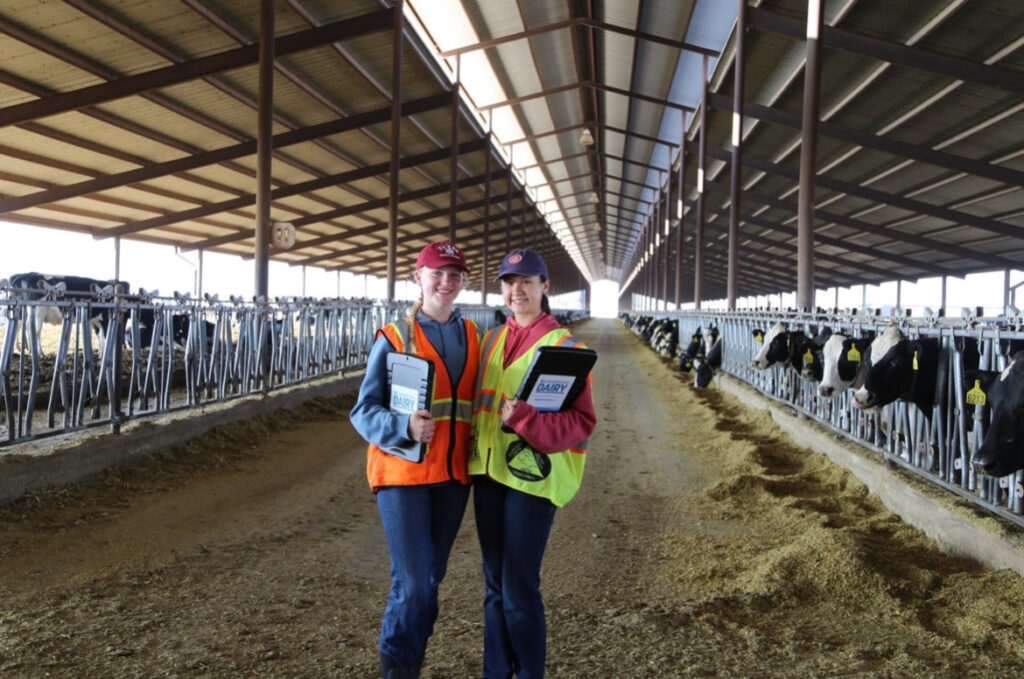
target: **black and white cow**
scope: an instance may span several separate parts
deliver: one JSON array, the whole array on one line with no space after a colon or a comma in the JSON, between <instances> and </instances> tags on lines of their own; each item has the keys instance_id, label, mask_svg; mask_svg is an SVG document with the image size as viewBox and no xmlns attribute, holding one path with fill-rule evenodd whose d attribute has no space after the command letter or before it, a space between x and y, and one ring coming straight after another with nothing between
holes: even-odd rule
<instances>
[{"instance_id":1,"label":"black and white cow","mask_svg":"<svg viewBox=\"0 0 1024 679\"><path fill-rule=\"evenodd\" d=\"M763 370L777 364L789 365L805 379L816 381L821 379L822 373L821 347L831 334L831 330L824 328L813 338L807 337L803 331L787 329L785 325L780 322L774 325L767 333L759 329L753 331L754 336L763 344L753 360L753 368Z\"/></svg>"},{"instance_id":2,"label":"black and white cow","mask_svg":"<svg viewBox=\"0 0 1024 679\"><path fill-rule=\"evenodd\" d=\"M698 355L693 358L693 366L696 372L695 381L695 387L704 388L709 385L714 375L714 371L721 367L722 357L722 336L716 327L704 328L702 335L701 350Z\"/></svg>"},{"instance_id":3,"label":"black and white cow","mask_svg":"<svg viewBox=\"0 0 1024 679\"><path fill-rule=\"evenodd\" d=\"M873 334L858 338L853 338L843 334L833 333L824 344L821 350L822 375L818 389L819 396L831 398L843 392L848 388L858 389L862 387L866 376L869 363L868 356L868 348L874 338Z\"/></svg>"},{"instance_id":4,"label":"black and white cow","mask_svg":"<svg viewBox=\"0 0 1024 679\"><path fill-rule=\"evenodd\" d=\"M926 417L931 417L933 406L936 402L936 393L938 362L938 341L933 338L908 339L897 327L892 326L873 340L869 348L869 362L864 383L854 394L854 406L874 412L898 399L914 403Z\"/></svg>"},{"instance_id":5,"label":"black and white cow","mask_svg":"<svg viewBox=\"0 0 1024 679\"><path fill-rule=\"evenodd\" d=\"M651 333L650 342L652 348L662 356L668 358L674 357L676 353L678 342L678 320L665 318L654 322Z\"/></svg>"},{"instance_id":6,"label":"black and white cow","mask_svg":"<svg viewBox=\"0 0 1024 679\"><path fill-rule=\"evenodd\" d=\"M1002 372L988 371L971 371L967 373L968 389L981 389L983 401L974 403L987 405L990 410L990 423L981 445L970 461L978 471L994 477L1004 476L1024 468L1024 388L1024 351L1018 351L1012 355L1008 365ZM975 380L980 384L973 388ZM970 403L971 392L967 391Z\"/></svg>"},{"instance_id":7,"label":"black and white cow","mask_svg":"<svg viewBox=\"0 0 1024 679\"><path fill-rule=\"evenodd\" d=\"M130 285L124 281L111 279L105 280L79 276L43 274L31 272L12 275L8 280L11 298L29 301L53 301L68 299L96 301L106 297L112 297L115 293L126 294L130 293ZM91 308L89 321L93 331L99 339L100 347L105 346L105 339L112 318L111 309L106 305L97 305ZM64 317L62 310L55 306L39 306L36 311L36 338L45 323L62 325Z\"/></svg>"},{"instance_id":8,"label":"black and white cow","mask_svg":"<svg viewBox=\"0 0 1024 679\"><path fill-rule=\"evenodd\" d=\"M760 342L761 346L758 352L752 360L753 367L758 370L764 370L775 364L788 362L791 352L791 333L783 323L777 322L766 332L757 328L753 332L755 338Z\"/></svg>"},{"instance_id":9,"label":"black and white cow","mask_svg":"<svg viewBox=\"0 0 1024 679\"><path fill-rule=\"evenodd\" d=\"M687 373L694 368L694 360L701 352L703 338L702 329L698 326L692 335L689 343L684 351L680 354L679 361L679 368L680 372Z\"/></svg>"},{"instance_id":10,"label":"black and white cow","mask_svg":"<svg viewBox=\"0 0 1024 679\"><path fill-rule=\"evenodd\" d=\"M813 338L800 334L794 338L790 360L790 365L798 372L804 380L819 382L823 377L823 347L832 334L831 328L822 328Z\"/></svg>"},{"instance_id":11,"label":"black and white cow","mask_svg":"<svg viewBox=\"0 0 1024 679\"><path fill-rule=\"evenodd\" d=\"M132 336L136 327L139 334L139 347L143 349L152 348L154 335L157 329L157 313L152 307L140 307L135 309L132 318L132 326L125 332L125 341L130 347L133 343ZM170 317L170 337L174 346L181 349L186 346L191 328L191 315L187 313L172 313ZM203 336L207 349L212 345L215 332L215 323L203 320Z\"/></svg>"}]
</instances>

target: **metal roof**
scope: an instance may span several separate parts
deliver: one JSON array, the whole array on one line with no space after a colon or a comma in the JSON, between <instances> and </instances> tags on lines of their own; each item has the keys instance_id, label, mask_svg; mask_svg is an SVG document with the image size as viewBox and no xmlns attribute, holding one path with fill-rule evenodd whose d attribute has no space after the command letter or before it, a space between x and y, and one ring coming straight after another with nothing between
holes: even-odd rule
<instances>
[{"instance_id":1,"label":"metal roof","mask_svg":"<svg viewBox=\"0 0 1024 679\"><path fill-rule=\"evenodd\" d=\"M439 0L407 0L406 16L425 31L407 28L402 70L397 275L407 275L424 243L454 234L469 256L478 288L485 261L492 273L509 245L531 244L548 257L557 290L566 291L603 277L671 297L678 268L681 302L694 298L697 220L703 210L702 298L726 296L737 3L723 0L450 0L464 17L442 13ZM254 256L258 132L260 3L255 0L155 2L151 0L6 0L0 17L0 220ZM1024 173L1021 98L1024 88L1024 4L986 0L843 1L825 3L815 211L814 284L818 288L1021 267L1024 262ZM277 260L376 275L387 274L394 12L379 0L278 0L275 4L275 54L271 219L296 225L296 244L270 253ZM762 0L747 7L738 286L740 296L794 290L798 260L797 217L806 44L806 0ZM701 128L706 124L705 201L697 191ZM488 153L488 125L512 121L519 137L495 133ZM482 54L493 75L489 83L470 82ZM683 212L681 250L676 243L681 165ZM463 111L453 127L454 76ZM708 113L700 113L706 62ZM581 145L583 129L593 134L594 145ZM460 149L453 183L453 141Z\"/></svg>"}]
</instances>

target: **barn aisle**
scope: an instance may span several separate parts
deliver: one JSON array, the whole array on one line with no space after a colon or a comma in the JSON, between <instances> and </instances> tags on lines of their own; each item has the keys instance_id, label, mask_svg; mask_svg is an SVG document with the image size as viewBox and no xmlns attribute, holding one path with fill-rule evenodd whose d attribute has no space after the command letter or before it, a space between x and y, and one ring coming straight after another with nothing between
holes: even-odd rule
<instances>
[{"instance_id":1,"label":"barn aisle","mask_svg":"<svg viewBox=\"0 0 1024 679\"><path fill-rule=\"evenodd\" d=\"M1024 670L1024 582L1013 572L984 572L967 562L942 555L926 537L887 511L854 477L814 453L794 446L764 413L751 411L714 387L699 392L615 320L594 320L580 323L574 331L600 354L594 385L600 425L591 447L584 488L557 517L545 564L544 587L548 613L550 678L1003 676ZM179 450L80 486L39 494L0 510L0 672L6 677L124 678L129 677L326 677L368 679L378 676L376 638L388 583L388 563L377 512L363 473L365 447L344 417L351 401L317 401L302 410L219 430ZM467 679L480 676L482 581L471 511L454 551L423 679Z\"/></svg>"}]
</instances>

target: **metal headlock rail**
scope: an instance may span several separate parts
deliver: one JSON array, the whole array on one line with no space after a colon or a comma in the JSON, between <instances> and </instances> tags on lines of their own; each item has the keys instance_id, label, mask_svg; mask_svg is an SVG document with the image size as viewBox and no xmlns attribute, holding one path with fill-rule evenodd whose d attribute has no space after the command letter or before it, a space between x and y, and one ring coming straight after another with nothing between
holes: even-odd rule
<instances>
[{"instance_id":1,"label":"metal headlock rail","mask_svg":"<svg viewBox=\"0 0 1024 679\"><path fill-rule=\"evenodd\" d=\"M363 369L378 330L408 312L410 303L362 299L283 298L248 301L234 297L224 302L210 295L200 300L177 294L171 297L110 291L100 295L79 295L52 289L28 300L20 293L0 296L0 335L3 339L0 372L0 447L89 427L108 426L116 433L125 421L281 389L311 380ZM503 321L503 316L490 306L460 306L463 317L476 321L482 332ZM61 320L56 332L41 332L43 316L53 318L57 309ZM55 346L43 346L40 335L60 333Z\"/></svg>"},{"instance_id":2,"label":"metal headlock rail","mask_svg":"<svg viewBox=\"0 0 1024 679\"><path fill-rule=\"evenodd\" d=\"M752 386L770 399L786 404L796 412L881 455L888 465L902 467L1012 522L1024 526L1024 471L996 479L977 473L969 461L982 443L988 420L988 407L967 404L964 370L970 367L992 370L1004 370L1013 351L1024 347L1024 319L1018 314L986 318L966 309L958 319L934 314L913 319L896 310L888 317L860 312L787 313L776 310L743 312L632 312L631 316L677 319L680 344L700 328L717 327L722 336L722 371ZM939 348L935 404L929 418L915 405L899 399L876 415L853 406L853 388L827 399L817 393L817 382L805 380L789 366L777 365L758 371L751 362L762 346L755 339L754 330L766 331L778 322L813 337L824 328L856 338L874 332L877 336L895 324L907 338L936 338Z\"/></svg>"}]
</instances>

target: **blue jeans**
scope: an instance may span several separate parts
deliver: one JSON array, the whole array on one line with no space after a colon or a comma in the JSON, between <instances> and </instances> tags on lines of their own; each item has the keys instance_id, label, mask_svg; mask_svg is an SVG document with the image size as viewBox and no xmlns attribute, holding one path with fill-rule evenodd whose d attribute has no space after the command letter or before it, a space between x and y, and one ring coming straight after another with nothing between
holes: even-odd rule
<instances>
[{"instance_id":1,"label":"blue jeans","mask_svg":"<svg viewBox=\"0 0 1024 679\"><path fill-rule=\"evenodd\" d=\"M380 652L400 664L409 665L421 663L438 614L438 590L446 572L449 556L467 505L470 487L455 483L426 486L390 487L380 489L377 498L391 558L392 585L383 621L380 642Z\"/></svg>"},{"instance_id":2,"label":"blue jeans","mask_svg":"<svg viewBox=\"0 0 1024 679\"><path fill-rule=\"evenodd\" d=\"M481 547L486 588L485 609L484 679L542 679L545 671L546 653L546 621L540 589L540 572L542 560L557 508L548 500L523 493L483 477L474 477L474 506L478 535Z\"/></svg>"}]
</instances>

